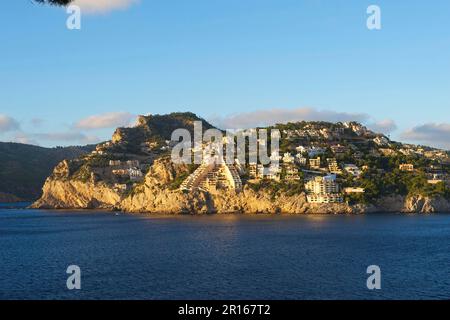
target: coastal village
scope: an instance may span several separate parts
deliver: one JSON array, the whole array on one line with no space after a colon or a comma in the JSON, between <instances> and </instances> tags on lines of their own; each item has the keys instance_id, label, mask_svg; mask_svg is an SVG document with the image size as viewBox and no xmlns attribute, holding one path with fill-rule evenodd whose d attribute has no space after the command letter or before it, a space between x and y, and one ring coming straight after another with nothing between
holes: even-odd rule
<instances>
[{"instance_id":1,"label":"coastal village","mask_svg":"<svg viewBox=\"0 0 450 320\"><path fill-rule=\"evenodd\" d=\"M413 177L420 176L432 190L439 188L446 190L450 185L450 162L449 153L442 150L419 146L394 142L385 135L373 132L357 122L336 123L316 122L299 122L273 126L267 129L278 129L281 133L280 153L271 153L271 158L280 164L276 166L266 166L256 162L241 163L236 159L235 164L227 164L215 154L215 162L206 156L202 164L192 168L190 174L180 179L175 187L182 192L200 191L214 193L226 191L240 193L246 186L255 187L262 184L271 187L284 185L305 194L308 202L312 204L326 204L358 201L366 197L369 192L373 193L371 180L393 173ZM111 184L116 192L126 194L141 184L145 182L145 177L155 159L170 155L171 150L177 142L171 141L168 135L155 135L155 129L148 135L134 132L135 128L119 128L112 140L97 146L96 150L86 157L85 162L90 163L88 175L80 175L94 182L100 180ZM143 115L138 121L137 128L146 128L149 119Z\"/></svg>"}]
</instances>

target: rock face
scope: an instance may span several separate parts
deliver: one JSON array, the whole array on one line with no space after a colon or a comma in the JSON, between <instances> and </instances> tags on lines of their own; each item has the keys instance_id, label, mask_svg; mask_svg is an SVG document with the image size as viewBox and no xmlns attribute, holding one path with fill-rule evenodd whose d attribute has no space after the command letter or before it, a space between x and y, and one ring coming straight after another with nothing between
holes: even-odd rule
<instances>
[{"instance_id":1,"label":"rock face","mask_svg":"<svg viewBox=\"0 0 450 320\"><path fill-rule=\"evenodd\" d=\"M450 204L448 200L441 198L433 199L421 197L406 198L401 196L395 196L382 199L374 205L368 206L360 205L352 206L345 204L331 204L321 205L307 203L305 194L290 196L283 195L276 196L265 190L255 191L247 187L237 194L233 191L212 193L199 191L187 194L176 189L172 191L168 186L181 174L187 174L189 169L185 166L175 165L169 161L160 159L155 161L145 178L144 183L134 189L131 193L121 194L102 182L87 181L83 182L64 178L68 169L67 163L62 163L55 168L55 173L45 182L42 198L33 204L34 208L73 209L97 209L120 210L132 213L199 214L216 213L244 213L253 214L262 213L271 214L275 213L298 214L360 214L370 212L394 212L417 213L450 212Z\"/></svg>"},{"instance_id":2,"label":"rock face","mask_svg":"<svg viewBox=\"0 0 450 320\"><path fill-rule=\"evenodd\" d=\"M112 189L107 186L100 184L95 184L91 182L84 183L86 182L53 179L49 178L46 182L43 189L43 196L31 206L35 208L58 209L66 209L70 208L77 209L120 209L120 204L121 196Z\"/></svg>"},{"instance_id":3,"label":"rock face","mask_svg":"<svg viewBox=\"0 0 450 320\"><path fill-rule=\"evenodd\" d=\"M450 201L442 197L432 198L421 196L413 196L407 197L398 195L394 195L396 196L386 197L378 200L375 206L368 207L367 210L369 212L391 212L414 213L423 213L450 212Z\"/></svg>"}]
</instances>

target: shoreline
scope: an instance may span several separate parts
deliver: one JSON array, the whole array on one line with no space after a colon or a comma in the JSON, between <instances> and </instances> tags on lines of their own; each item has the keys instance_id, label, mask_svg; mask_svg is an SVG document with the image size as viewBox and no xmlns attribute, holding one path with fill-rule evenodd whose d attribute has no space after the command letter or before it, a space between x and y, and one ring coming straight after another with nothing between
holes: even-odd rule
<instances>
[{"instance_id":1,"label":"shoreline","mask_svg":"<svg viewBox=\"0 0 450 320\"><path fill-rule=\"evenodd\" d=\"M133 216L215 216L321 216L352 216L375 215L383 214L392 215L435 215L450 214L450 211L440 211L427 213L415 212L390 211L382 210L355 213L343 212L338 213L322 212L309 212L301 213L279 212L270 213L266 212L245 212L235 211L215 213L210 213L164 212L130 212L121 210L102 208L93 208L89 209L85 208L33 208L31 202L5 203L0 202L0 209L9 210L34 210L59 212L70 211L84 213L94 213L117 214Z\"/></svg>"}]
</instances>

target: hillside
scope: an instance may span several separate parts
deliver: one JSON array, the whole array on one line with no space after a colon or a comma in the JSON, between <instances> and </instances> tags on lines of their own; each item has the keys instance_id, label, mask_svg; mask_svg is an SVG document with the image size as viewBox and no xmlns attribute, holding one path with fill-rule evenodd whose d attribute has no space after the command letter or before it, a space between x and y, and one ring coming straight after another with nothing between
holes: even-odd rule
<instances>
[{"instance_id":1,"label":"hillside","mask_svg":"<svg viewBox=\"0 0 450 320\"><path fill-rule=\"evenodd\" d=\"M174 164L170 157L172 149L177 142L170 140L173 130L183 128L193 133L194 121L202 121L204 130L214 127L192 113L175 113L167 115L140 116L137 125L131 128L118 128L111 140L97 146L95 151L70 161L62 161L54 170L45 184L42 198L33 205L37 208L78 209L98 208L134 212L165 213L221 213L232 212L255 213L353 213L376 212L435 212L450 211L450 154L442 150L392 141L386 136L369 130L359 123L298 122L278 125L266 128L270 130L278 129L281 134L280 153L271 155L271 159L279 159L279 165L273 166L247 161L243 163L234 158L234 163ZM203 147L212 146L205 140ZM216 152L214 157L218 159L220 153ZM248 141L244 149L249 150Z\"/></svg>"},{"instance_id":2,"label":"hillside","mask_svg":"<svg viewBox=\"0 0 450 320\"><path fill-rule=\"evenodd\" d=\"M12 195L25 200L34 200L40 197L42 186L47 178L58 163L65 159L74 159L92 150L95 146L75 147L42 148L38 146L14 143L6 143L0 142L0 157L1 161L0 172L0 193ZM2 199L6 199L5 194Z\"/></svg>"}]
</instances>

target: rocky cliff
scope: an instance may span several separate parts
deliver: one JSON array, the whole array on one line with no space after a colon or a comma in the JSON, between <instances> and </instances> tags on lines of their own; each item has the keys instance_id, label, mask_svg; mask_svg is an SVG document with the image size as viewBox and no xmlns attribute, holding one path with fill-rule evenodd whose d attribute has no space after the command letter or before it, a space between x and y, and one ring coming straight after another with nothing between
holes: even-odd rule
<instances>
[{"instance_id":1,"label":"rocky cliff","mask_svg":"<svg viewBox=\"0 0 450 320\"><path fill-rule=\"evenodd\" d=\"M171 190L170 185L181 175L186 174L188 170L187 166L174 165L167 159L159 159L153 164L145 178L144 182L136 187L130 192L123 194L102 182L89 181L85 182L67 179L61 179L61 169L66 165L62 164L55 169L55 174L48 178L44 186L42 198L33 204L33 208L74 209L96 209L119 210L132 213L199 214L216 213L242 213L255 214L259 213L314 214L355 214L383 212L426 213L441 212L450 212L450 202L443 198L432 199L424 197L413 197L395 196L381 199L374 205L361 205L333 204L320 205L307 203L305 193L289 196L282 194L277 195L265 190L255 191L246 186L241 192L219 192L213 193L199 191L187 194L177 190Z\"/></svg>"},{"instance_id":2,"label":"rocky cliff","mask_svg":"<svg viewBox=\"0 0 450 320\"><path fill-rule=\"evenodd\" d=\"M446 212L450 212L450 201L442 197L431 198L422 196L409 196L409 197L398 195L389 197L385 197L379 200L373 205L367 207L366 210L368 212L392 212L415 213L427 213Z\"/></svg>"},{"instance_id":3,"label":"rocky cliff","mask_svg":"<svg viewBox=\"0 0 450 320\"><path fill-rule=\"evenodd\" d=\"M196 166L176 165L170 159L170 151L173 146L171 135L175 129L185 129L193 137L195 123L201 122L203 132L214 127L193 113L174 113L167 115L148 115L139 117L135 127L117 128L111 140L97 146L95 151L74 160L65 160L57 165L43 187L43 195L32 207L37 208L76 209L97 209L120 210L136 213L168 213L172 214L187 213L277 213L300 214L311 213L342 214L356 214L370 212L412 212L417 213L450 212L450 200L448 187L444 181L436 184L428 183L426 170L433 170L433 177L445 176L450 167L433 158L437 156L450 160L443 152L432 151L432 159L401 156L395 150L409 147L391 141L386 137L380 137L357 123L343 124L333 124L322 122L292 124L276 126L282 132L280 154L289 155L307 144L315 150L322 149L323 155L316 171L310 171L305 156L312 157L307 151L300 155L304 162L297 169L297 179L288 179L280 173L277 179L256 179L255 183L247 181L239 192L219 186L222 191L204 191L200 188L186 188L193 191L186 193L180 190L181 183L195 170ZM330 173L332 169L339 172L338 182L348 186L362 187L364 194L346 196L346 200L354 204L312 204L307 202L304 181L305 175L313 173L322 175ZM337 161L338 155L342 165L351 162L360 172L356 174L340 170ZM418 167L410 172L399 171L399 165L414 160ZM241 166L243 179L249 178L250 170ZM381 156L388 146L395 156ZM428 194L437 196L401 196L396 194ZM336 168L330 169L329 160L334 160ZM320 142L321 148L314 147ZM360 171L358 167L367 168ZM294 160L285 162L292 164Z\"/></svg>"}]
</instances>

